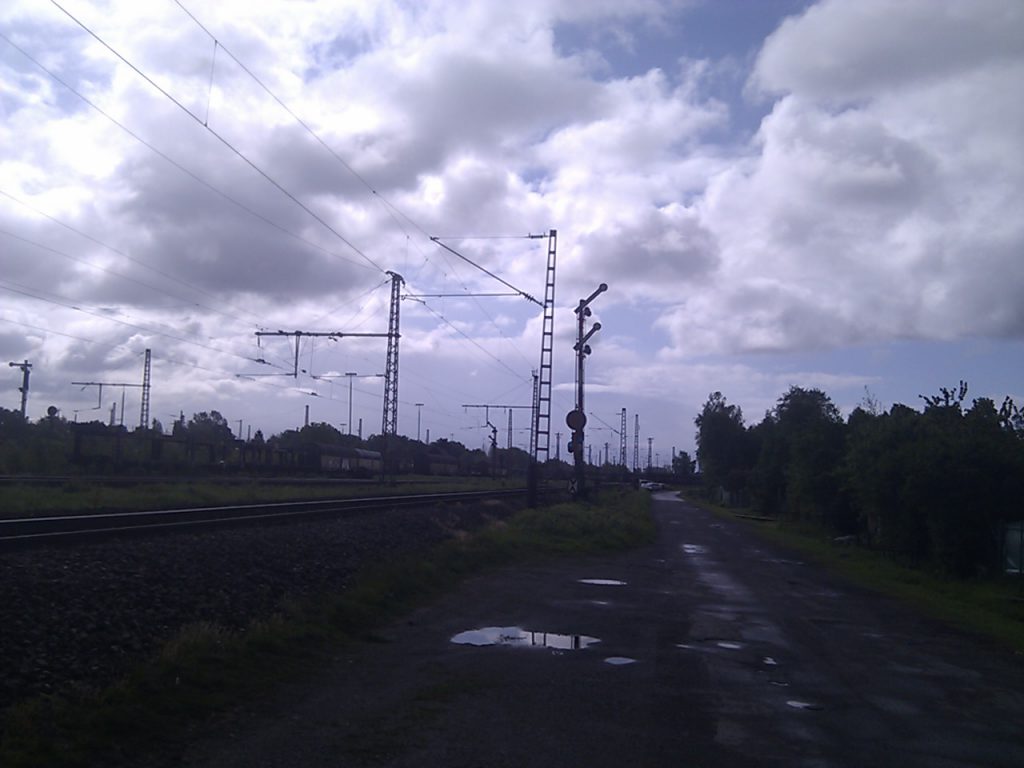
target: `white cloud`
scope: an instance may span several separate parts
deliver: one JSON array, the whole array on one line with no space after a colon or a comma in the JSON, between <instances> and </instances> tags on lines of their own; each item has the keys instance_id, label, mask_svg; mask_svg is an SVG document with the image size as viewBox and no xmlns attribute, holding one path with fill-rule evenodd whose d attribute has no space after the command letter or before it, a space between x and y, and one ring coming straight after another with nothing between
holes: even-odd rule
<instances>
[{"instance_id":1,"label":"white cloud","mask_svg":"<svg viewBox=\"0 0 1024 768\"><path fill-rule=\"evenodd\" d=\"M664 405L684 389L696 407L713 388L769 405L786 384L751 368L692 364L697 355L825 349L896 338L1020 337L1024 330L1021 197L1024 180L1024 101L1012 97L1024 80L1024 12L1018 2L823 2L780 25L754 63L746 91L764 107L765 117L749 145L734 145L736 115L751 106L709 98L707 84L743 59L743 50L726 63L695 60L672 26L700 4L654 0L636 3L532 0L515 4L358 2L255 4L238 1L191 8L219 39L315 130L361 179L335 160L220 49L210 89L211 39L174 5L74 2L68 7L191 110L216 130L377 264L403 273L411 291L503 290L495 281L436 247L425 235L452 236L451 244L528 293L543 292L545 240L458 240L459 236L559 232L557 383L571 382L572 305L602 281L611 288L594 306L605 327L590 365L605 398L628 399L633 386ZM93 343L13 326L0 328L0 350L40 359L39 391L84 407L91 395L67 391L70 377L137 376L141 349L159 349L161 397L227 412L240 391L265 414L291 409L316 382L275 379L238 383L234 373L257 371L254 328L383 330L387 295L385 277L55 9L11 2L0 13L12 38L153 145L237 200L313 246L263 223L169 165L0 43L0 187L132 257L133 262L0 197L0 226L81 260L72 261L0 235L0 279L51 291L93 315L23 296L6 305L1 319L67 331ZM529 302L443 299L430 306L477 342L475 347L429 311L404 303L403 394L433 400L434 418L458 422L459 408L444 400L446 383L493 398L528 388L540 330L536 307ZM316 370L381 370L381 344L349 342L302 349ZM661 66L627 78L610 65L645 25L666 29ZM591 47L568 56L556 42L567 26ZM292 354L283 340L268 356L288 368ZM101 264L138 282L82 264ZM802 380L825 381L808 366Z\"/></svg>"}]
</instances>

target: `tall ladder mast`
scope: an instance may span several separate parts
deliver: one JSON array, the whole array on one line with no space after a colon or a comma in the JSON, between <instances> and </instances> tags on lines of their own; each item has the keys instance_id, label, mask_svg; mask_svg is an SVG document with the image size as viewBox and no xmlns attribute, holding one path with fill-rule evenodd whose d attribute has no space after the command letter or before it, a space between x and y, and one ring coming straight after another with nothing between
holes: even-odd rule
<instances>
[{"instance_id":1,"label":"tall ladder mast","mask_svg":"<svg viewBox=\"0 0 1024 768\"><path fill-rule=\"evenodd\" d=\"M399 360L400 318L401 287L404 281L401 275L389 271L392 281L389 320L387 336L388 341L385 373L382 436L397 435L398 407L398 382Z\"/></svg>"},{"instance_id":2,"label":"tall ladder mast","mask_svg":"<svg viewBox=\"0 0 1024 768\"><path fill-rule=\"evenodd\" d=\"M550 458L550 432L553 362L554 311L557 240L557 230L549 229L545 293L543 306L542 339L538 382L537 387L533 453L534 460L538 462L545 461Z\"/></svg>"}]
</instances>

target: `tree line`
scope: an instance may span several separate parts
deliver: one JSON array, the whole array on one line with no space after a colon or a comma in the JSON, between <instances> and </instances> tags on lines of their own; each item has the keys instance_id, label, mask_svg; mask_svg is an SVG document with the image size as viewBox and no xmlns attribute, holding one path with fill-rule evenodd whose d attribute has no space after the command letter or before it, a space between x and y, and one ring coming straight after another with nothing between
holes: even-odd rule
<instances>
[{"instance_id":1,"label":"tree line","mask_svg":"<svg viewBox=\"0 0 1024 768\"><path fill-rule=\"evenodd\" d=\"M697 417L697 457L704 486L719 500L749 506L759 514L822 529L834 535L855 537L865 545L886 551L911 564L931 567L959 578L1000 569L1005 524L1024 518L1024 414L1008 397L999 408L990 398L978 398L967 404L967 385L962 381L956 388L942 388L936 396L922 396L922 411L897 403L884 412L870 395L844 420L833 401L821 390L791 387L757 425L746 425L740 407L729 403L720 391L710 394Z\"/></svg>"}]
</instances>

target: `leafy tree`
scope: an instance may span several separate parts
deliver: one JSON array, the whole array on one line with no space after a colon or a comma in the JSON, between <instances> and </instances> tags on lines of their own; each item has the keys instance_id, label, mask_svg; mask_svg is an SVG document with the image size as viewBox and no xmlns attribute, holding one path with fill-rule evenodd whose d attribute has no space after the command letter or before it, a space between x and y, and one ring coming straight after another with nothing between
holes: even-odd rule
<instances>
[{"instance_id":1,"label":"leafy tree","mask_svg":"<svg viewBox=\"0 0 1024 768\"><path fill-rule=\"evenodd\" d=\"M184 429L184 436L196 442L218 445L234 441L234 435L226 419L218 411L214 410L208 413L204 411L193 415Z\"/></svg>"},{"instance_id":2,"label":"leafy tree","mask_svg":"<svg viewBox=\"0 0 1024 768\"><path fill-rule=\"evenodd\" d=\"M776 498L783 500L783 511L794 519L817 523L845 532L852 530L854 522L843 495L840 471L844 453L845 425L837 408L825 393L817 389L805 389L793 386L779 400L771 416L770 427L764 429L761 438L761 450L755 474L759 483L767 484Z\"/></svg>"},{"instance_id":3,"label":"leafy tree","mask_svg":"<svg viewBox=\"0 0 1024 768\"><path fill-rule=\"evenodd\" d=\"M696 476L696 460L692 459L687 451L680 451L674 458L672 464L672 472L676 479L684 483L692 482Z\"/></svg>"},{"instance_id":4,"label":"leafy tree","mask_svg":"<svg viewBox=\"0 0 1024 768\"><path fill-rule=\"evenodd\" d=\"M748 475L753 463L754 445L744 426L742 411L739 406L728 404L721 392L716 391L710 394L695 422L697 429L697 457L705 484L712 489L723 488L728 491L739 491L746 487Z\"/></svg>"}]
</instances>

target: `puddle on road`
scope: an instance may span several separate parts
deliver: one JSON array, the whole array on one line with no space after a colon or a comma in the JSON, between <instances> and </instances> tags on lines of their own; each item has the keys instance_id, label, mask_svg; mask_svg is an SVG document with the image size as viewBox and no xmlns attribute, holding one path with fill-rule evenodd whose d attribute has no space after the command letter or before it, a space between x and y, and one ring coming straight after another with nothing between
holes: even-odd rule
<instances>
[{"instance_id":1,"label":"puddle on road","mask_svg":"<svg viewBox=\"0 0 1024 768\"><path fill-rule=\"evenodd\" d=\"M769 666L777 666L778 662L774 658L769 656L765 656L762 660L762 663Z\"/></svg>"},{"instance_id":2,"label":"puddle on road","mask_svg":"<svg viewBox=\"0 0 1024 768\"><path fill-rule=\"evenodd\" d=\"M823 709L821 705L813 703L796 700L787 700L787 705L795 709L819 711Z\"/></svg>"},{"instance_id":3,"label":"puddle on road","mask_svg":"<svg viewBox=\"0 0 1024 768\"><path fill-rule=\"evenodd\" d=\"M781 687L788 687L789 683L784 681L776 680L770 680L769 683L774 686Z\"/></svg>"},{"instance_id":4,"label":"puddle on road","mask_svg":"<svg viewBox=\"0 0 1024 768\"><path fill-rule=\"evenodd\" d=\"M706 554L707 550L705 546L693 544L683 544L682 547L686 554L695 555Z\"/></svg>"},{"instance_id":5,"label":"puddle on road","mask_svg":"<svg viewBox=\"0 0 1024 768\"><path fill-rule=\"evenodd\" d=\"M557 634L523 629L519 627L485 627L458 633L449 640L453 643L480 646L537 647L565 650L579 650L600 642L598 638L582 635Z\"/></svg>"},{"instance_id":6,"label":"puddle on road","mask_svg":"<svg viewBox=\"0 0 1024 768\"><path fill-rule=\"evenodd\" d=\"M605 663L617 666L626 665L636 663L636 659L628 657L622 657L617 656L613 657L604 658Z\"/></svg>"},{"instance_id":7,"label":"puddle on road","mask_svg":"<svg viewBox=\"0 0 1024 768\"><path fill-rule=\"evenodd\" d=\"M579 583L594 585L613 586L623 586L628 583L624 581L611 579L578 579Z\"/></svg>"},{"instance_id":8,"label":"puddle on road","mask_svg":"<svg viewBox=\"0 0 1024 768\"><path fill-rule=\"evenodd\" d=\"M735 642L731 641L718 641L716 644L718 647L729 650L739 650L744 647L742 643Z\"/></svg>"}]
</instances>

